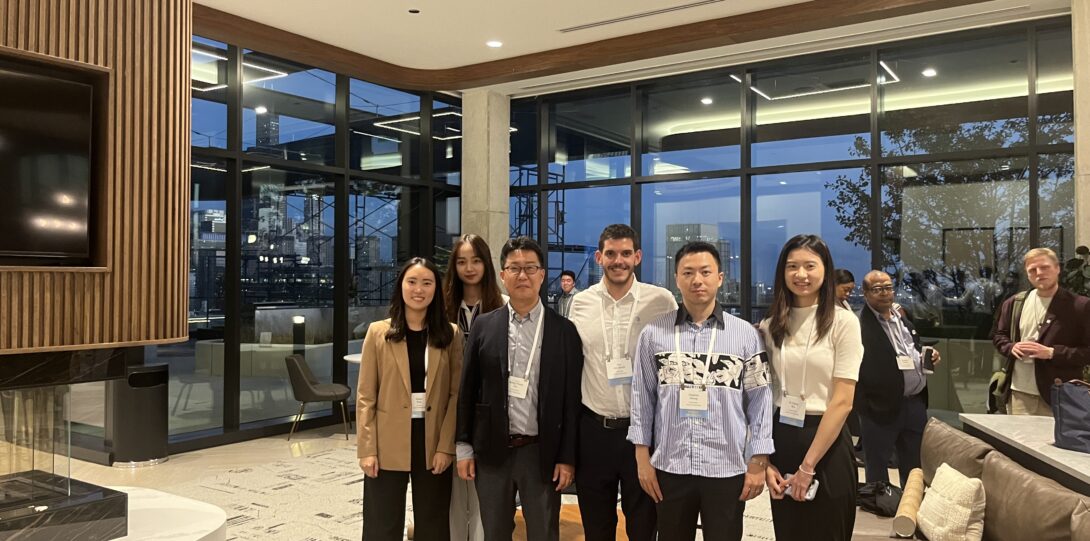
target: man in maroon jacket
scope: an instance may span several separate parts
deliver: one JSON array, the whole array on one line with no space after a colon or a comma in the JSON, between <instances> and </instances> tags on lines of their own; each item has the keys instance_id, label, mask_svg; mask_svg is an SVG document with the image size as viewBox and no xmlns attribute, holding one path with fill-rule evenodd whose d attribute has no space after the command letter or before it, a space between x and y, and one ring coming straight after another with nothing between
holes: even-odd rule
<instances>
[{"instance_id":1,"label":"man in maroon jacket","mask_svg":"<svg viewBox=\"0 0 1090 541\"><path fill-rule=\"evenodd\" d=\"M1048 248L1034 248L1023 257L1026 274L1034 289L1008 298L1002 305L993 336L993 343L1006 360L1006 379L999 389L1008 395L1007 412L1011 414L1034 415L1052 415L1050 404L1052 384L1056 378L1065 381L1081 377L1082 367L1090 364L1090 300L1059 287L1060 264L1055 253Z\"/></svg>"}]
</instances>

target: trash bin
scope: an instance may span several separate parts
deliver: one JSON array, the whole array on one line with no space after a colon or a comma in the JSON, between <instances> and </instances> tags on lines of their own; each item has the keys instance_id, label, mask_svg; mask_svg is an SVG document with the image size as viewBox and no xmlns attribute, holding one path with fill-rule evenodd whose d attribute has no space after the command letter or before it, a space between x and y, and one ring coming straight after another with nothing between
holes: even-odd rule
<instances>
[{"instance_id":1,"label":"trash bin","mask_svg":"<svg viewBox=\"0 0 1090 541\"><path fill-rule=\"evenodd\" d=\"M108 412L107 431L113 465L125 467L149 466L167 461L168 403L169 368L167 364L127 366L125 378L107 381L107 399L110 405Z\"/></svg>"}]
</instances>

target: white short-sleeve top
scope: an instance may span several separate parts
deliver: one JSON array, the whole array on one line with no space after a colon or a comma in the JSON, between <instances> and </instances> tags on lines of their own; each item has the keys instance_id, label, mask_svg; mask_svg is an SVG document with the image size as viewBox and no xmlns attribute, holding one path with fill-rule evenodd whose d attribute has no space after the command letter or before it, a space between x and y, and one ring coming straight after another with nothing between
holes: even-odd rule
<instances>
[{"instance_id":1,"label":"white short-sleeve top","mask_svg":"<svg viewBox=\"0 0 1090 541\"><path fill-rule=\"evenodd\" d=\"M789 309L788 332L781 347L776 348L769 331L769 319L763 320L759 326L770 358L773 376L774 405L779 408L784 395L784 381L787 386L786 392L792 396L802 395L806 401L806 412L810 415L820 415L825 412L831 395L834 377L857 381L863 354L859 320L852 312L840 307L836 308L832 327L829 333L818 340L816 325L817 306Z\"/></svg>"}]
</instances>

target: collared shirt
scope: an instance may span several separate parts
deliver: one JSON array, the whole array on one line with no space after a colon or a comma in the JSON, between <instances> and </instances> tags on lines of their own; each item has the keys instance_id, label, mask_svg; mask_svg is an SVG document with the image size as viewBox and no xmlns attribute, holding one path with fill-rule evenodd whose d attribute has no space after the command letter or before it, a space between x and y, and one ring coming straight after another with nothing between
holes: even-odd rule
<instances>
[{"instance_id":1,"label":"collared shirt","mask_svg":"<svg viewBox=\"0 0 1090 541\"><path fill-rule=\"evenodd\" d=\"M635 444L649 446L655 449L650 461L656 469L676 474L720 478L736 476L746 472L748 458L754 455L773 453L772 428L772 394L769 385L769 370L760 336L748 322L724 313L719 306L706 321L695 325L683 307L655 319L642 331L637 345L632 397L631 423L627 439ZM703 383L709 345L713 351L708 371L712 376L708 388L708 417L703 419L681 417L679 404L682 385ZM675 331L680 332L681 355L675 353ZM718 328L714 344L710 343L713 328Z\"/></svg>"},{"instance_id":2,"label":"collared shirt","mask_svg":"<svg viewBox=\"0 0 1090 541\"><path fill-rule=\"evenodd\" d=\"M464 334L463 338L468 339L472 323L476 316L479 315L480 303L479 301L470 308L463 299L460 305L459 317L458 324L459 328Z\"/></svg>"},{"instance_id":3,"label":"collared shirt","mask_svg":"<svg viewBox=\"0 0 1090 541\"><path fill-rule=\"evenodd\" d=\"M904 380L904 397L913 396L923 391L926 385L926 378L922 368L921 353L915 348L913 338L911 333L896 310L890 310L888 314L889 319L885 318L868 304L867 308L874 314L898 356L904 355L911 358L914 366L913 370L901 370Z\"/></svg>"},{"instance_id":4,"label":"collared shirt","mask_svg":"<svg viewBox=\"0 0 1090 541\"><path fill-rule=\"evenodd\" d=\"M632 285L621 299L613 300L604 282L597 283L575 297L572 303L569 317L578 330L583 346L584 361L581 385L582 403L597 414L615 418L629 418L631 397L631 384L610 385L605 364L613 356L633 359L640 333L655 317L677 309L677 304L672 294L666 289L634 280Z\"/></svg>"},{"instance_id":5,"label":"collared shirt","mask_svg":"<svg viewBox=\"0 0 1090 541\"><path fill-rule=\"evenodd\" d=\"M525 318L519 316L509 302L507 308L509 312L508 351L509 376L522 378L526 376L527 364L531 362L530 353L534 348L534 354L528 378L529 382L526 398L521 399L509 395L508 400L509 434L518 434L530 436L538 435L537 411L538 397L538 384L540 377L542 335L538 336L536 348L534 346L535 331L544 314L544 305L539 301Z\"/></svg>"},{"instance_id":6,"label":"collared shirt","mask_svg":"<svg viewBox=\"0 0 1090 541\"><path fill-rule=\"evenodd\" d=\"M1041 298L1035 288L1026 297L1018 324L1020 328L1020 339L1024 341L1036 341L1039 337L1040 330L1053 297ZM1013 373L1011 379L1011 389L1021 392L1036 395L1041 394L1036 381L1035 366L1035 360L1031 356L1021 359L1016 359L1013 366Z\"/></svg>"},{"instance_id":7,"label":"collared shirt","mask_svg":"<svg viewBox=\"0 0 1090 541\"><path fill-rule=\"evenodd\" d=\"M574 297L581 291L575 288L574 287L570 292L566 293L562 292L557 301L557 312L563 317L568 318L570 313L571 308Z\"/></svg>"}]
</instances>

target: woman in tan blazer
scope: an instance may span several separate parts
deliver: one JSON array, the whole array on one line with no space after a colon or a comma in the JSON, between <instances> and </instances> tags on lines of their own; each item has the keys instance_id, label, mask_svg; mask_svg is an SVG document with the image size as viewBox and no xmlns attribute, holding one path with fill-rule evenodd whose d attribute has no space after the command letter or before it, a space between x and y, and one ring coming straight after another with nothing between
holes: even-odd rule
<instances>
[{"instance_id":1,"label":"woman in tan blazer","mask_svg":"<svg viewBox=\"0 0 1090 541\"><path fill-rule=\"evenodd\" d=\"M372 323L364 340L357 398L358 457L364 474L363 541L401 540L405 519L405 495L408 482L412 482L416 540L422 541L449 541L449 506L452 482L451 464L455 455L456 409L461 370L463 337L447 320L439 272L434 264L424 258L413 258L401 269L389 310L389 319Z\"/></svg>"}]
</instances>

